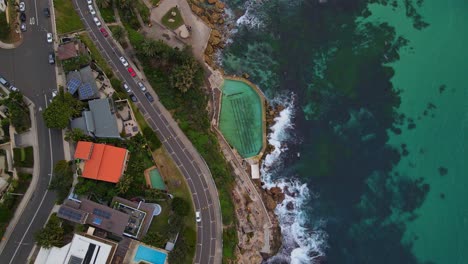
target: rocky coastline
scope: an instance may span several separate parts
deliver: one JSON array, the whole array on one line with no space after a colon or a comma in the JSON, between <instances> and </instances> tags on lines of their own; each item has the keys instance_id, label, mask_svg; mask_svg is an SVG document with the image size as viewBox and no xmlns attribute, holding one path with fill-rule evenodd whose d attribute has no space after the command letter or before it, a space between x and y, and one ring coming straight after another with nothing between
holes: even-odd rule
<instances>
[{"instance_id":1,"label":"rocky coastline","mask_svg":"<svg viewBox=\"0 0 468 264\"><path fill-rule=\"evenodd\" d=\"M223 71L215 62L216 51L224 48L226 44L226 40L228 36L229 31L232 26L226 23L227 19L227 15L225 11L225 4L218 0L188 0L190 6L193 12L212 29L211 34L206 47L204 57L205 62L211 67Z\"/></svg>"},{"instance_id":2,"label":"rocky coastline","mask_svg":"<svg viewBox=\"0 0 468 264\"><path fill-rule=\"evenodd\" d=\"M265 219L260 218L254 204L240 181L236 180L237 184L234 188L231 194L235 202L235 209L238 222L238 232L239 243L236 252L236 261L233 263L260 263L277 254L282 244L281 230L279 224L275 211L276 206L283 202L285 196L280 187L274 187L270 189L265 189L261 180L252 180L254 188L259 193L268 213L271 223L268 242L264 241L264 231L259 231L266 223ZM222 72L224 71L216 62L216 53L225 47L229 33L234 25L230 24L225 9L225 4L218 0L188 0L190 6L193 12L201 19L212 29L211 34L206 47L204 57L205 62L212 68ZM270 105L266 101L266 124L267 128L274 124L274 120L284 108L282 105ZM269 244L269 253L260 252L264 243ZM272 146L268 145L262 159L272 151ZM241 76L246 79L250 77L248 73L245 73ZM249 167L244 170L250 175Z\"/></svg>"}]
</instances>

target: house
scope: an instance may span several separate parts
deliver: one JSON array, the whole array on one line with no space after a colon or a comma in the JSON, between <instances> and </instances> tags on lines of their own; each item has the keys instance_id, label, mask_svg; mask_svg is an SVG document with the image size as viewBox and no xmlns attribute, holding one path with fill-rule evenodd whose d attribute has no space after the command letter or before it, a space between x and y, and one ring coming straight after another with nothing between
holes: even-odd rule
<instances>
[{"instance_id":1,"label":"house","mask_svg":"<svg viewBox=\"0 0 468 264\"><path fill-rule=\"evenodd\" d=\"M79 202L68 200L60 207L57 216L63 219L80 224L87 224L110 233L116 237L121 238L124 234L124 232L130 222L130 217L129 215L101 204L85 199L83 199Z\"/></svg>"},{"instance_id":2,"label":"house","mask_svg":"<svg viewBox=\"0 0 468 264\"><path fill-rule=\"evenodd\" d=\"M60 248L56 247L53 247L49 249L41 248L35 260L34 264L63 263L85 263L104 264L111 263L112 260L117 247L116 243L100 238L95 237L88 235L84 235L74 234L72 241L68 244Z\"/></svg>"},{"instance_id":3,"label":"house","mask_svg":"<svg viewBox=\"0 0 468 264\"><path fill-rule=\"evenodd\" d=\"M87 53L85 45L80 41L73 41L65 43L59 45L57 51L57 55L59 59L61 61L69 59L74 58Z\"/></svg>"},{"instance_id":4,"label":"house","mask_svg":"<svg viewBox=\"0 0 468 264\"><path fill-rule=\"evenodd\" d=\"M74 158L83 161L80 165L82 172L81 176L90 179L115 183L119 182L125 170L129 154L126 149L103 144L92 143L92 142L79 141L76 148Z\"/></svg>"},{"instance_id":5,"label":"house","mask_svg":"<svg viewBox=\"0 0 468 264\"><path fill-rule=\"evenodd\" d=\"M100 99L92 100L88 102L89 106L89 110L83 111L82 116L71 121L71 128L73 129L77 128L82 130L84 133L89 135L93 137L102 138L120 138L120 135L117 124L117 120L113 111L113 107L111 107L111 99L106 98Z\"/></svg>"},{"instance_id":6,"label":"house","mask_svg":"<svg viewBox=\"0 0 468 264\"><path fill-rule=\"evenodd\" d=\"M99 98L99 92L96 83L94 75L90 66L85 67L78 70L72 71L67 74L66 78L67 82L66 86L69 93L73 95L78 92L79 100L86 100L95 99Z\"/></svg>"}]
</instances>

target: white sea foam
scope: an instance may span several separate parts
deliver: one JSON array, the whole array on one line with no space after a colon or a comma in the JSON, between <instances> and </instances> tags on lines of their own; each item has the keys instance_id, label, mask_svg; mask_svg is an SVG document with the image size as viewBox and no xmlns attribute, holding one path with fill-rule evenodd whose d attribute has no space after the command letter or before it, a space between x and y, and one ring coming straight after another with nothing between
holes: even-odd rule
<instances>
[{"instance_id":1,"label":"white sea foam","mask_svg":"<svg viewBox=\"0 0 468 264\"><path fill-rule=\"evenodd\" d=\"M275 122L268 137L268 141L273 147L273 151L266 156L261 171L262 179L265 183L264 188L270 188L276 186L280 187L285 193L285 198L283 202L277 206L275 212L279 219L283 241L282 247L277 255L269 259L266 263L287 262L294 264L314 263L317 258L324 255L324 250L326 246L327 235L322 229L324 221L316 221L316 226L312 229L306 227L306 222L307 216L304 210L305 203L312 198L308 186L296 180L288 180L284 179L274 180L283 169L283 165L282 161L288 149L286 143L297 140L293 135L294 99L292 99L274 120ZM284 98L278 101L284 102Z\"/></svg>"},{"instance_id":2,"label":"white sea foam","mask_svg":"<svg viewBox=\"0 0 468 264\"><path fill-rule=\"evenodd\" d=\"M247 1L245 4L245 10L244 14L240 17L238 18L236 22L238 26L242 25L251 28L251 29L256 28L258 29L263 27L264 23L261 18L256 11L258 8L263 2L264 1L254 0L250 0L252 1Z\"/></svg>"}]
</instances>

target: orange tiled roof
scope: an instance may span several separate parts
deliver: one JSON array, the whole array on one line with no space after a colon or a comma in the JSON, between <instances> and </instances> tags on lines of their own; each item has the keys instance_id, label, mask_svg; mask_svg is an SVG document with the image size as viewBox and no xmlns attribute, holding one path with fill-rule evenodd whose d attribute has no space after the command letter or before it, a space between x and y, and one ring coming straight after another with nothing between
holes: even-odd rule
<instances>
[{"instance_id":1,"label":"orange tiled roof","mask_svg":"<svg viewBox=\"0 0 468 264\"><path fill-rule=\"evenodd\" d=\"M103 144L95 144L91 143L93 147L92 148L92 152L89 159L85 161L84 169L82 175L82 177L91 179L104 181L108 182L117 183L122 175L126 161L127 155L127 150L125 149L107 145ZM77 144L80 145L81 141ZM83 143L89 143L88 141ZM75 153L75 157L78 155ZM78 146L77 151L78 153Z\"/></svg>"},{"instance_id":2,"label":"orange tiled roof","mask_svg":"<svg viewBox=\"0 0 468 264\"><path fill-rule=\"evenodd\" d=\"M91 142L79 141L77 145L77 146L74 157L76 159L80 159L87 160L90 158L93 147L93 143Z\"/></svg>"}]
</instances>

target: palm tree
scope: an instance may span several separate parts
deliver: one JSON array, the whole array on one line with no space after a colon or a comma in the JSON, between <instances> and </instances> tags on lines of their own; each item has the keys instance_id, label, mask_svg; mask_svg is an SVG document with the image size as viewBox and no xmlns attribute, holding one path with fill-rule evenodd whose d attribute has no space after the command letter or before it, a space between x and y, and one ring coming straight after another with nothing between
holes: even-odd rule
<instances>
[{"instance_id":1,"label":"palm tree","mask_svg":"<svg viewBox=\"0 0 468 264\"><path fill-rule=\"evenodd\" d=\"M120 43L124 38L125 36L125 32L123 28L124 27L118 26L116 27L112 30L112 34L115 40L116 40Z\"/></svg>"},{"instance_id":2,"label":"palm tree","mask_svg":"<svg viewBox=\"0 0 468 264\"><path fill-rule=\"evenodd\" d=\"M142 52L145 56L152 57L156 56L158 54L159 50L159 46L157 42L153 40L147 39L146 38L142 44Z\"/></svg>"},{"instance_id":3,"label":"palm tree","mask_svg":"<svg viewBox=\"0 0 468 264\"><path fill-rule=\"evenodd\" d=\"M99 8L106 8L110 6L111 2L111 0L96 0L96 3Z\"/></svg>"}]
</instances>

